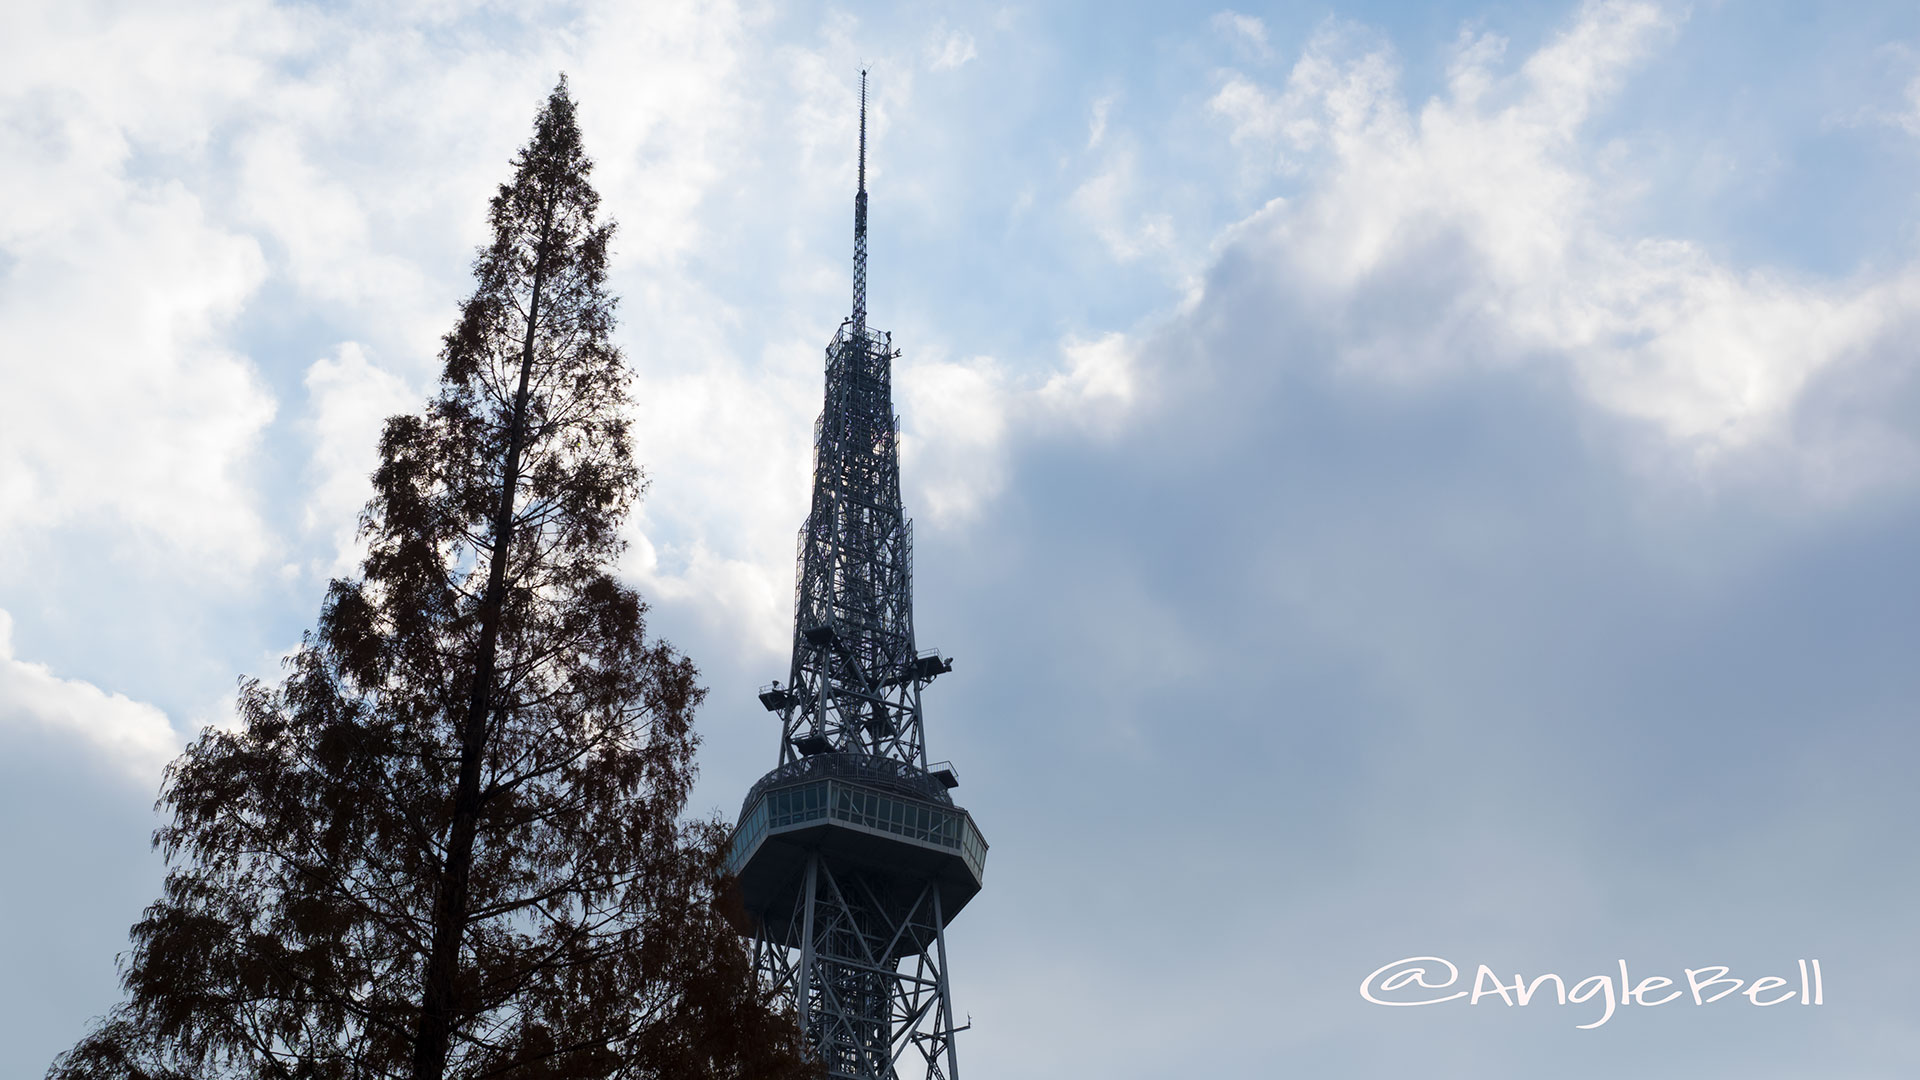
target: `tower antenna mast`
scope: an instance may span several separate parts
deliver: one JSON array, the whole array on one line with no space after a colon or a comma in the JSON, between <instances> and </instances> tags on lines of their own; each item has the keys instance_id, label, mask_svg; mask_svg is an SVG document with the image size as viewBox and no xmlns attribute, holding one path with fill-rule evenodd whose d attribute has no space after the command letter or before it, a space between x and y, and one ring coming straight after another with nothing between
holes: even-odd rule
<instances>
[{"instance_id":1,"label":"tower antenna mast","mask_svg":"<svg viewBox=\"0 0 1920 1080\"><path fill-rule=\"evenodd\" d=\"M862 69L861 76L859 127L858 180L857 192L855 197L854 234L853 301L851 319L856 336L864 335L867 312L867 210L868 198L866 186L867 126L867 71Z\"/></svg>"}]
</instances>

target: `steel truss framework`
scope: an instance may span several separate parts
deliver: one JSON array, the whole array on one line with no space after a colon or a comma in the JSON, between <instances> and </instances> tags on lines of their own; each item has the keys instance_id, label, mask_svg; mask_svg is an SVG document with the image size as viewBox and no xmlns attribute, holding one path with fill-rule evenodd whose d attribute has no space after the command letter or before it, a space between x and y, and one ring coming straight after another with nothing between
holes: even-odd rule
<instances>
[{"instance_id":1,"label":"steel truss framework","mask_svg":"<svg viewBox=\"0 0 1920 1080\"><path fill-rule=\"evenodd\" d=\"M937 656L919 657L913 643L911 529L900 501L896 418L891 414L890 369L895 356L889 336L861 331L848 321L827 350L826 406L816 426L814 491L811 512L799 532L795 628L789 689L777 695L783 705L782 765L810 751L861 752L927 767L920 690L945 667Z\"/></svg>"},{"instance_id":2,"label":"steel truss framework","mask_svg":"<svg viewBox=\"0 0 1920 1080\"><path fill-rule=\"evenodd\" d=\"M770 992L791 1009L835 1080L898 1080L902 1066L940 1080L959 1080L944 926L980 885L977 863L956 889L952 870L933 870L909 842L827 818L813 839L747 833L747 816L756 799L839 761L850 792L870 783L879 791L906 784L933 808L953 805L945 790L957 783L950 768L928 767L920 693L951 661L917 652L913 628L911 530L899 497L898 422L891 405L892 337L867 327L866 86L863 71L852 312L826 349L825 402L814 432L814 480L810 513L799 534L792 662L786 687L776 682L761 692L761 702L783 720L779 764L747 799L729 865L744 881L756 967Z\"/></svg>"},{"instance_id":3,"label":"steel truss framework","mask_svg":"<svg viewBox=\"0 0 1920 1080\"><path fill-rule=\"evenodd\" d=\"M830 1076L879 1080L896 1077L903 1059L917 1058L929 1079L958 1080L952 1004L946 973L946 951L939 891L927 884L905 904L888 900L884 886L856 870L838 869L817 854L808 858L803 898L786 928L761 927L754 941L754 961L764 983L780 1005L794 1009L808 1040L825 1061ZM782 940L802 943L797 950L775 943Z\"/></svg>"}]
</instances>

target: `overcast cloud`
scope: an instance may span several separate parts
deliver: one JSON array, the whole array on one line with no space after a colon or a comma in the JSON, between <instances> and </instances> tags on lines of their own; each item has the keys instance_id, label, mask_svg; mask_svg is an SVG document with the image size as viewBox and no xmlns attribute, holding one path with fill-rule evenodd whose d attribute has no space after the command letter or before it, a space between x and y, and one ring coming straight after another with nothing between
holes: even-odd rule
<instances>
[{"instance_id":1,"label":"overcast cloud","mask_svg":"<svg viewBox=\"0 0 1920 1080\"><path fill-rule=\"evenodd\" d=\"M857 69L873 67L872 321L894 332L920 640L958 659L928 695L929 741L992 844L987 886L951 934L967 1073L990 1076L1914 1076L1914 926L1920 526L1920 12L1891 2L1834 9L1710 3L1176 5L306 4L200 0L175 4L19 3L0 11L0 909L0 1074L34 1076L118 998L113 961L163 869L146 847L161 768L198 727L225 719L239 675L274 676L334 575L349 572L380 420L429 394L491 195L558 73L569 74L605 210L620 221L614 273L649 490L622 566L710 686L696 810L731 816L779 737L752 692L784 671L823 349L847 306ZM1423 954L1512 973L1667 975L1718 963L1749 979L1823 961L1825 1005L1626 1008L1592 1031L1597 1006L1374 1007L1356 989L1378 965Z\"/></svg>"}]
</instances>

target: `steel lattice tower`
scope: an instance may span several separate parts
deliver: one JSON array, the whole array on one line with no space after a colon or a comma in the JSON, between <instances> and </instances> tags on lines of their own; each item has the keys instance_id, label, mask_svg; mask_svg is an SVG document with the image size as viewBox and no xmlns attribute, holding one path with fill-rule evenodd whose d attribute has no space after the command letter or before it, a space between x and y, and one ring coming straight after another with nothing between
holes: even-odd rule
<instances>
[{"instance_id":1,"label":"steel lattice tower","mask_svg":"<svg viewBox=\"0 0 1920 1080\"><path fill-rule=\"evenodd\" d=\"M900 500L897 421L891 406L892 337L866 326L866 74L861 74L859 185L854 204L853 310L826 350L825 405L815 429L815 473L810 513L800 531L792 664L787 687L776 681L758 696L783 721L778 766L754 785L744 802L728 855L728 868L738 876L756 963L768 987L793 1009L807 1038L836 1080L898 1080L904 1062L924 1065L924 1077L959 1080L944 928L980 889L987 846L971 818L949 795L958 782L950 765L926 761L921 690L952 663L915 647L911 597L911 530Z\"/></svg>"}]
</instances>

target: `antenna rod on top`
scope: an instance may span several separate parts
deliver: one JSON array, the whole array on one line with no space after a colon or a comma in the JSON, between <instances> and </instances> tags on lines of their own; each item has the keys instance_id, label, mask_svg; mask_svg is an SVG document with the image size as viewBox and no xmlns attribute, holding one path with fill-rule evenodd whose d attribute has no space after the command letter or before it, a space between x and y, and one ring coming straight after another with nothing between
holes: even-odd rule
<instances>
[{"instance_id":1,"label":"antenna rod on top","mask_svg":"<svg viewBox=\"0 0 1920 1080\"><path fill-rule=\"evenodd\" d=\"M853 330L856 337L864 337L866 319L867 227L866 154L867 72L864 68L861 72L860 126L858 169L858 188L855 200L855 243L853 284L854 288L852 318Z\"/></svg>"}]
</instances>

